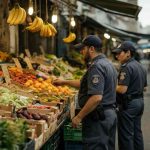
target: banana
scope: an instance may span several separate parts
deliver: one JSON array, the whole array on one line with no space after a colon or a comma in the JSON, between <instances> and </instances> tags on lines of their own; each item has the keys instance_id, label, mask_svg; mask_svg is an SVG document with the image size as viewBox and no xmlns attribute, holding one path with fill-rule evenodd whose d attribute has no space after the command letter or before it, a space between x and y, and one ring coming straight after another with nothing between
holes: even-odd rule
<instances>
[{"instance_id":1,"label":"banana","mask_svg":"<svg viewBox=\"0 0 150 150\"><path fill-rule=\"evenodd\" d=\"M43 24L43 20L40 18L39 19L39 25L36 30L39 31L40 31Z\"/></svg>"},{"instance_id":2,"label":"banana","mask_svg":"<svg viewBox=\"0 0 150 150\"><path fill-rule=\"evenodd\" d=\"M46 25L44 25L44 28L43 37L47 37L47 33L48 29Z\"/></svg>"},{"instance_id":3,"label":"banana","mask_svg":"<svg viewBox=\"0 0 150 150\"><path fill-rule=\"evenodd\" d=\"M41 36L45 35L44 34L44 25L45 27L44 23L41 28L40 35Z\"/></svg>"},{"instance_id":4,"label":"banana","mask_svg":"<svg viewBox=\"0 0 150 150\"><path fill-rule=\"evenodd\" d=\"M66 43L70 43L76 39L76 37L75 33L70 32L68 36L69 37L63 38L63 41Z\"/></svg>"},{"instance_id":5,"label":"banana","mask_svg":"<svg viewBox=\"0 0 150 150\"><path fill-rule=\"evenodd\" d=\"M58 32L57 31L53 25L49 23L48 24L51 30L53 35L54 35Z\"/></svg>"},{"instance_id":6,"label":"banana","mask_svg":"<svg viewBox=\"0 0 150 150\"><path fill-rule=\"evenodd\" d=\"M23 24L24 23L26 19L26 14L27 16L25 9L21 8L23 11L23 15L21 19L20 24Z\"/></svg>"},{"instance_id":7,"label":"banana","mask_svg":"<svg viewBox=\"0 0 150 150\"><path fill-rule=\"evenodd\" d=\"M55 35L57 32L54 26L51 24L47 22L43 24L40 31L40 36L45 37L55 36Z\"/></svg>"},{"instance_id":8,"label":"banana","mask_svg":"<svg viewBox=\"0 0 150 150\"><path fill-rule=\"evenodd\" d=\"M12 20L15 14L16 9L14 8L16 7L12 8L9 12L9 15L7 21L7 23L10 23Z\"/></svg>"},{"instance_id":9,"label":"banana","mask_svg":"<svg viewBox=\"0 0 150 150\"><path fill-rule=\"evenodd\" d=\"M71 33L71 37L73 41L76 39L76 34L75 33Z\"/></svg>"},{"instance_id":10,"label":"banana","mask_svg":"<svg viewBox=\"0 0 150 150\"><path fill-rule=\"evenodd\" d=\"M40 31L43 24L43 20L40 18L38 18L38 22L36 27L35 25L35 27L32 31L31 29L31 32L36 32Z\"/></svg>"},{"instance_id":11,"label":"banana","mask_svg":"<svg viewBox=\"0 0 150 150\"><path fill-rule=\"evenodd\" d=\"M52 31L48 24L46 25L47 27L47 37L53 36L52 35Z\"/></svg>"},{"instance_id":12,"label":"banana","mask_svg":"<svg viewBox=\"0 0 150 150\"><path fill-rule=\"evenodd\" d=\"M18 9L19 9L17 13L16 11L16 16L18 13L18 17L17 15L16 19L13 24L16 25L20 24L21 20L23 16L23 10L19 5Z\"/></svg>"},{"instance_id":13,"label":"banana","mask_svg":"<svg viewBox=\"0 0 150 150\"><path fill-rule=\"evenodd\" d=\"M48 37L52 36L52 32L48 24L48 23L44 24L43 25L40 32L40 36L44 37Z\"/></svg>"},{"instance_id":14,"label":"banana","mask_svg":"<svg viewBox=\"0 0 150 150\"><path fill-rule=\"evenodd\" d=\"M24 22L26 18L26 11L21 7L20 6L18 3L16 4L15 5L10 11L9 14L7 21L7 23L9 23L11 25L16 25L24 23Z\"/></svg>"},{"instance_id":15,"label":"banana","mask_svg":"<svg viewBox=\"0 0 150 150\"><path fill-rule=\"evenodd\" d=\"M37 26L38 21L37 16L36 16L33 21L31 25L25 28L28 30L33 30L31 29L35 28L36 24Z\"/></svg>"},{"instance_id":16,"label":"banana","mask_svg":"<svg viewBox=\"0 0 150 150\"><path fill-rule=\"evenodd\" d=\"M10 25L14 25L15 22L18 17L19 13L19 8L17 8L19 7L15 8L15 13L13 18L10 22Z\"/></svg>"},{"instance_id":17,"label":"banana","mask_svg":"<svg viewBox=\"0 0 150 150\"><path fill-rule=\"evenodd\" d=\"M36 16L32 24L30 25L32 26L28 26L26 29L32 32L36 32L40 31L43 24L43 21L40 17Z\"/></svg>"}]
</instances>

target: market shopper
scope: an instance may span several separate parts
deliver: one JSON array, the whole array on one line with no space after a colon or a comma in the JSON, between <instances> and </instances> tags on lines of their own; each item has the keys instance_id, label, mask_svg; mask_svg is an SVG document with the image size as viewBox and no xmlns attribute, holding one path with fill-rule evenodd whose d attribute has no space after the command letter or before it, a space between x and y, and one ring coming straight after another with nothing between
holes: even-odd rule
<instances>
[{"instance_id":1,"label":"market shopper","mask_svg":"<svg viewBox=\"0 0 150 150\"><path fill-rule=\"evenodd\" d=\"M121 64L121 65L118 77L117 96L117 102L119 107L118 118L118 136L119 150L144 150L143 137L141 127L141 120L144 108L143 94L144 90L147 85L147 78L146 71L139 62L138 62L134 59L134 55L136 50L132 42L128 41L125 41L121 43L118 48L113 51L115 53L116 57Z\"/></svg>"},{"instance_id":2,"label":"market shopper","mask_svg":"<svg viewBox=\"0 0 150 150\"><path fill-rule=\"evenodd\" d=\"M75 80L58 80L54 81L54 85L67 85L80 88L79 93L78 101L81 108L80 112L72 119L72 123L73 127L77 127L81 121L82 123L82 130L83 136L84 150L115 150L115 135L116 131L117 117L115 109L116 97L117 74L117 73L114 67L101 51L102 46L102 42L96 35L90 35L83 39L82 43L75 45L76 48L80 49L86 63L91 62L91 63L83 77L81 81Z\"/></svg>"}]
</instances>

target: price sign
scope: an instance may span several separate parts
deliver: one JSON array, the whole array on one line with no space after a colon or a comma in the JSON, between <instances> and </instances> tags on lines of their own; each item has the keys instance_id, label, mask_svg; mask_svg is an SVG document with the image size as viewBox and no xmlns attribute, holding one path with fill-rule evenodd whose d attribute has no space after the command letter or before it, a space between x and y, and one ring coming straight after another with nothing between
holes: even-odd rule
<instances>
[{"instance_id":1,"label":"price sign","mask_svg":"<svg viewBox=\"0 0 150 150\"><path fill-rule=\"evenodd\" d=\"M33 70L33 69L30 59L28 57L24 57L26 58L24 59L27 64L28 68L32 70Z\"/></svg>"},{"instance_id":2,"label":"price sign","mask_svg":"<svg viewBox=\"0 0 150 150\"><path fill-rule=\"evenodd\" d=\"M6 65L1 65L2 70L4 75L5 80L7 84L11 83L11 81L8 69L7 67L9 66Z\"/></svg>"},{"instance_id":3,"label":"price sign","mask_svg":"<svg viewBox=\"0 0 150 150\"><path fill-rule=\"evenodd\" d=\"M16 66L18 67L16 68L18 68L22 71L23 71L22 67L18 59L19 58L13 58L14 61Z\"/></svg>"},{"instance_id":4,"label":"price sign","mask_svg":"<svg viewBox=\"0 0 150 150\"><path fill-rule=\"evenodd\" d=\"M26 52L27 57L31 58L31 54L29 50L30 49L25 49L25 54Z\"/></svg>"},{"instance_id":5,"label":"price sign","mask_svg":"<svg viewBox=\"0 0 150 150\"><path fill-rule=\"evenodd\" d=\"M24 58L24 54L22 52L20 55L21 58Z\"/></svg>"}]
</instances>

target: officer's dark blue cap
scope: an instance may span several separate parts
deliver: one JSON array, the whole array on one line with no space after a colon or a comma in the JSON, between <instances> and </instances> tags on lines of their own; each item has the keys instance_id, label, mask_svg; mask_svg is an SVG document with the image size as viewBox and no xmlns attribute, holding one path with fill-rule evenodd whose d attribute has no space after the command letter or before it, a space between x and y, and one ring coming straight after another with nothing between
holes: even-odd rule
<instances>
[{"instance_id":1,"label":"officer's dark blue cap","mask_svg":"<svg viewBox=\"0 0 150 150\"><path fill-rule=\"evenodd\" d=\"M126 51L131 50L129 51L135 52L136 50L134 46L133 42L129 41L124 41L124 42L120 44L117 48L112 51L114 53L120 53L122 51Z\"/></svg>"},{"instance_id":2,"label":"officer's dark blue cap","mask_svg":"<svg viewBox=\"0 0 150 150\"><path fill-rule=\"evenodd\" d=\"M83 39L81 43L74 45L75 49L81 50L82 49L86 46L92 46L96 48L101 48L102 46L102 42L100 38L98 36L94 35L89 35Z\"/></svg>"}]
</instances>

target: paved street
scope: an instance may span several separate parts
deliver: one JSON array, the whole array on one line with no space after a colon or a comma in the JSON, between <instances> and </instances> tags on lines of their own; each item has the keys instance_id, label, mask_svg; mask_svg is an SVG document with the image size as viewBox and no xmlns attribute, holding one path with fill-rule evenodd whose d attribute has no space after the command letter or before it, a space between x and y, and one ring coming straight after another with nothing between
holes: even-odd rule
<instances>
[{"instance_id":1,"label":"paved street","mask_svg":"<svg viewBox=\"0 0 150 150\"><path fill-rule=\"evenodd\" d=\"M149 85L146 92L145 93L145 101L144 99L145 103L145 107L144 114L142 120L142 127L144 138L144 143L145 149L143 150L150 150L150 71L148 74L148 83ZM147 66L146 67L147 69Z\"/></svg>"}]
</instances>

